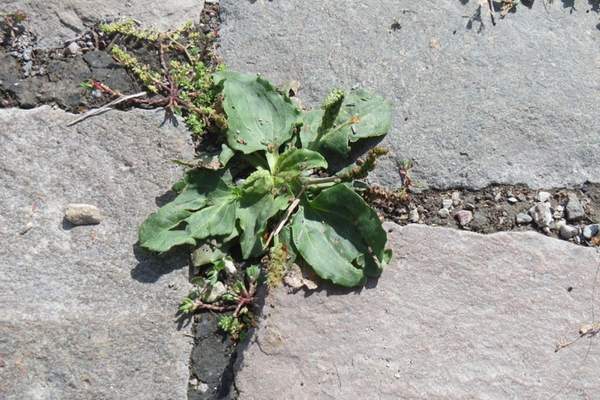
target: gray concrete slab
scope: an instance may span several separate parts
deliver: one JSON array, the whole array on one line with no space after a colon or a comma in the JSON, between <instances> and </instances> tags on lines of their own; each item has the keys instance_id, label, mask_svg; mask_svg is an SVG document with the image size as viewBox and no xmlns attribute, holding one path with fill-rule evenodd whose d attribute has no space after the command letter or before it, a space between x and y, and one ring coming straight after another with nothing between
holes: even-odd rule
<instances>
[{"instance_id":1,"label":"gray concrete slab","mask_svg":"<svg viewBox=\"0 0 600 400\"><path fill-rule=\"evenodd\" d=\"M264 315L246 350L238 360L236 382L240 400L403 399L441 400L468 399L507 400L594 399L600 390L600 349L597 338L585 338L555 353L555 345L563 338L576 339L580 325L598 320L598 272L600 257L596 250L577 246L533 233L500 233L487 236L461 231L415 225L403 227L387 224L395 257L375 286L371 285L359 292L342 293L339 289L322 289L312 293L288 294L284 288L271 292L263 309Z\"/></svg>"},{"instance_id":2,"label":"gray concrete slab","mask_svg":"<svg viewBox=\"0 0 600 400\"><path fill-rule=\"evenodd\" d=\"M53 47L62 46L63 41L74 38L85 31L86 27L107 19L113 20L120 17L137 19L144 28L156 28L162 30L172 29L187 21L197 21L203 8L204 0L105 0L101 1L91 0L3 0L0 12L13 12L17 10L24 11L28 18L27 26L37 35L38 39L37 45L41 47Z\"/></svg>"},{"instance_id":3,"label":"gray concrete slab","mask_svg":"<svg viewBox=\"0 0 600 400\"><path fill-rule=\"evenodd\" d=\"M186 129L167 126L159 128L163 113L137 110L126 112L113 111L68 128L64 125L78 116L45 106L31 110L0 109L0 165L2 188L0 192L0 369L0 398L4 400L30 400L134 399L179 400L185 398L189 373L188 362L192 345L188 326L178 330L174 315L179 301L189 290L185 257L157 258L136 250L137 228L146 216L157 208L156 203L182 172L168 160L193 155ZM72 226L62 220L68 203L87 203L97 206L103 215L102 223L92 226Z\"/></svg>"},{"instance_id":4,"label":"gray concrete slab","mask_svg":"<svg viewBox=\"0 0 600 400\"><path fill-rule=\"evenodd\" d=\"M558 0L544 7L543 1L536 1L531 10L522 6L495 26L484 16L485 27L480 34L477 20L467 29L468 19L476 13L478 2L454 0L305 0L255 0L222 0L223 18L221 51L227 64L234 69L262 74L278 83L294 79L302 83L300 95L308 104L318 104L330 88L359 85L383 94L393 102L395 108L393 130L384 142L394 153L378 170L375 180L390 185L399 183L396 161L410 158L416 161L414 175L420 180L438 188L457 186L477 188L493 183L525 183L533 187L554 187L600 180L600 120L595 116L600 106L599 84L600 80L598 15L585 0L576 0L577 10L572 12Z\"/></svg>"}]
</instances>

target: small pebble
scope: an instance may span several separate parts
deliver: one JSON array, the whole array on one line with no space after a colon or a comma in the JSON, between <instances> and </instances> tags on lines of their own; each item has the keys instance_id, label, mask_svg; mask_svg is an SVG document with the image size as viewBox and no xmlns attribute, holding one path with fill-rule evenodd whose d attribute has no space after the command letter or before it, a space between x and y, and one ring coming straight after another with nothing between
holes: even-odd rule
<instances>
[{"instance_id":1,"label":"small pebble","mask_svg":"<svg viewBox=\"0 0 600 400\"><path fill-rule=\"evenodd\" d=\"M409 213L409 218L410 222L414 223L418 223L420 218L420 216L418 211L415 207L415 209L411 209Z\"/></svg>"},{"instance_id":2,"label":"small pebble","mask_svg":"<svg viewBox=\"0 0 600 400\"><path fill-rule=\"evenodd\" d=\"M517 198L513 197L509 197L507 200L509 203L514 204L518 202L519 200Z\"/></svg>"},{"instance_id":3,"label":"small pebble","mask_svg":"<svg viewBox=\"0 0 600 400\"><path fill-rule=\"evenodd\" d=\"M589 240L596 236L600 231L600 225L598 224L590 224L592 225L587 225L583 230L583 235L585 239Z\"/></svg>"},{"instance_id":4,"label":"small pebble","mask_svg":"<svg viewBox=\"0 0 600 400\"><path fill-rule=\"evenodd\" d=\"M466 210L473 211L475 210L475 206L474 205L470 203L466 203L464 206L465 211Z\"/></svg>"},{"instance_id":5,"label":"small pebble","mask_svg":"<svg viewBox=\"0 0 600 400\"><path fill-rule=\"evenodd\" d=\"M443 208L438 211L438 216L441 218L448 218L450 213L448 209L444 208Z\"/></svg>"},{"instance_id":6,"label":"small pebble","mask_svg":"<svg viewBox=\"0 0 600 400\"><path fill-rule=\"evenodd\" d=\"M577 196L573 193L568 193L568 201L566 207L566 216L569 221L576 221L582 219L585 215L585 211L582 205Z\"/></svg>"},{"instance_id":7,"label":"small pebble","mask_svg":"<svg viewBox=\"0 0 600 400\"><path fill-rule=\"evenodd\" d=\"M455 207L459 206L461 203L461 197L460 192L456 191L452 193L452 205Z\"/></svg>"},{"instance_id":8,"label":"small pebble","mask_svg":"<svg viewBox=\"0 0 600 400\"><path fill-rule=\"evenodd\" d=\"M579 230L577 227L566 224L561 224L559 230L559 234L562 239L568 240L578 235Z\"/></svg>"},{"instance_id":9,"label":"small pebble","mask_svg":"<svg viewBox=\"0 0 600 400\"><path fill-rule=\"evenodd\" d=\"M459 210L454 216L457 221L461 227L463 227L469 224L473 219L473 214L471 211L463 210Z\"/></svg>"},{"instance_id":10,"label":"small pebble","mask_svg":"<svg viewBox=\"0 0 600 400\"><path fill-rule=\"evenodd\" d=\"M549 227L553 220L550 204L545 202L537 204L529 210L529 213L538 228L545 228Z\"/></svg>"},{"instance_id":11,"label":"small pebble","mask_svg":"<svg viewBox=\"0 0 600 400\"><path fill-rule=\"evenodd\" d=\"M96 206L88 204L82 204L75 203L67 205L65 212L64 218L69 222L74 225L95 225L100 223L102 219L102 216L99 210Z\"/></svg>"},{"instance_id":12,"label":"small pebble","mask_svg":"<svg viewBox=\"0 0 600 400\"><path fill-rule=\"evenodd\" d=\"M551 195L549 192L541 191L537 193L536 199L540 202L545 202L549 200L551 196Z\"/></svg>"},{"instance_id":13,"label":"small pebble","mask_svg":"<svg viewBox=\"0 0 600 400\"><path fill-rule=\"evenodd\" d=\"M516 220L517 224L523 225L531 223L533 219L531 216L525 213L519 213L518 215L517 213Z\"/></svg>"},{"instance_id":14,"label":"small pebble","mask_svg":"<svg viewBox=\"0 0 600 400\"><path fill-rule=\"evenodd\" d=\"M442 201L442 205L443 209L449 210L451 209L453 205L453 201L450 199L443 199Z\"/></svg>"},{"instance_id":15,"label":"small pebble","mask_svg":"<svg viewBox=\"0 0 600 400\"><path fill-rule=\"evenodd\" d=\"M69 44L69 45L65 50L66 55L77 55L81 53L81 49L79 45L75 42L73 42Z\"/></svg>"}]
</instances>

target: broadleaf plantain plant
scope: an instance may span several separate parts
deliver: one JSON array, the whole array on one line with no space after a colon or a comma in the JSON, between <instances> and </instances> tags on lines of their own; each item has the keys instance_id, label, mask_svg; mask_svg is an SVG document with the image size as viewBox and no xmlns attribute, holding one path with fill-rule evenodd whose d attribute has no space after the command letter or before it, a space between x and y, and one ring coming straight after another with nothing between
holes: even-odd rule
<instances>
[{"instance_id":1,"label":"broadleaf plantain plant","mask_svg":"<svg viewBox=\"0 0 600 400\"><path fill-rule=\"evenodd\" d=\"M197 267L209 265L203 274L193 279L194 289L180 305L180 312L191 313L199 310L232 311L219 318L219 327L237 339L252 321L248 306L253 302L257 287L264 281L272 287L281 281L291 263L307 264L322 278L346 287L360 286L367 278L379 275L392 254L385 247L387 238L377 215L355 190L354 180L366 177L383 151L375 147L364 160L351 165L335 174L327 174L330 158L347 160L351 144L367 138L384 136L390 128L391 107L383 98L358 90L346 94L340 90L333 90L320 109L307 112L300 110L289 97L260 76L225 71L221 65L207 66L196 43L202 40L191 23L173 32L160 33L138 29L133 20L100 25L105 34L137 43L141 41L158 51L160 70L141 64L133 54L115 44L111 52L115 60L130 70L154 97L138 100L140 104L163 106L169 112L182 115L190 129L200 138L211 121L212 131L221 135L212 146L220 151L200 155L193 162L177 161L190 168L173 189L178 194L176 198L149 216L139 229L139 242L142 247L161 254L181 245L195 246L191 261ZM266 270L266 280L256 264L248 267L239 275L231 255L238 253L244 261L262 260ZM91 86L115 96L121 95L100 82L92 82Z\"/></svg>"},{"instance_id":2,"label":"broadleaf plantain plant","mask_svg":"<svg viewBox=\"0 0 600 400\"><path fill-rule=\"evenodd\" d=\"M165 252L176 246L186 244L197 245L210 242L218 248L238 244L244 261L263 256L271 245L277 245L283 240L282 229L290 229L288 251L293 251L322 278L346 287L362 285L366 278L379 275L391 256L386 249L386 234L377 215L355 191L351 183L357 171L330 176L314 175L328 167L326 156L330 151L347 156L350 143L366 138L385 135L390 125L390 105L380 97L370 95L363 91L354 91L346 95L338 91L335 100L325 102L322 110L302 113L287 96L279 92L267 81L259 76L228 72L217 72L214 79L222 94L227 123L225 151L234 153L223 168L216 170L199 168L188 171L178 187L179 196L148 217L139 230L140 246L156 252Z\"/></svg>"},{"instance_id":3,"label":"broadleaf plantain plant","mask_svg":"<svg viewBox=\"0 0 600 400\"><path fill-rule=\"evenodd\" d=\"M209 309L221 311L235 309L235 313L221 318L220 326L234 335L240 332L240 323L231 319L240 317L254 295L259 273L254 267L245 282L236 282L228 292L221 294L219 306L208 304L206 296L215 285L215 267L221 272L229 250L238 247L242 260L255 260L266 255L281 265L291 259L310 266L319 277L345 287L355 287L363 284L367 278L378 276L391 257L391 251L386 249L386 233L376 213L355 190L354 180L365 176L374 165L374 159L384 153L378 148L371 150L365 163L353 164L335 174L327 175L328 157L348 157L351 144L363 139L385 135L390 127L391 107L384 99L361 90L352 91L346 94L336 89L317 111L302 112L288 97L260 76L229 72L216 72L213 77L227 122L221 153L227 155L220 169L198 167L187 171L183 179L173 188L179 193L176 198L148 217L139 230L140 246L160 254L180 245L199 246L194 255L203 259L195 265L212 264L212 284L205 280L199 285L206 293L198 293L184 301L181 311L190 312L200 309Z\"/></svg>"},{"instance_id":4,"label":"broadleaf plantain plant","mask_svg":"<svg viewBox=\"0 0 600 400\"><path fill-rule=\"evenodd\" d=\"M258 286L264 281L270 286L276 286L293 262L310 266L321 278L346 287L360 286L369 277L377 277L392 256L386 248L387 237L378 217L357 192L356 180L364 178L374 166L376 158L386 153L380 148L372 149L363 162L350 163L349 154L352 144L361 140L385 135L390 128L391 106L382 98L358 89L345 94L342 90L333 90L319 109L306 112L299 109L289 97L260 76L226 71L220 66L209 69L194 51L195 32L190 24L175 32L159 33L140 30L129 22L102 25L104 33L143 41L158 49L162 73L139 63L133 55L115 45L112 52L115 59L134 73L154 97L141 103L166 107L169 112L182 113L190 129L199 137L207 126L196 121L212 120L219 136L213 145L218 154L201 154L198 160L177 162L190 168L173 187L178 196L149 216L139 229L139 242L142 247L162 254L178 246L196 246L191 256L194 267L208 266L202 275L193 278L194 289L180 305L180 312L191 313L199 310L232 311L220 317L219 327L237 339L252 321L252 315L248 307L253 301ZM332 159L346 161L347 167L334 174L329 166ZM239 275L232 257L244 259L241 266L250 265ZM266 271L266 280L258 266L249 263L262 258ZM119 95L104 85L94 83L111 94ZM167 50L175 52L174 58L168 59Z\"/></svg>"}]
</instances>

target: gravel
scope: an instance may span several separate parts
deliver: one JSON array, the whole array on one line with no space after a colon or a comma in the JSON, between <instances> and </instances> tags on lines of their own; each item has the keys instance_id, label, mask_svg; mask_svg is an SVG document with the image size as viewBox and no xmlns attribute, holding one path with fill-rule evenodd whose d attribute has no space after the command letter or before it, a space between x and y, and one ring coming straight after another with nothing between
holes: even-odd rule
<instances>
[{"instance_id":1,"label":"gravel","mask_svg":"<svg viewBox=\"0 0 600 400\"><path fill-rule=\"evenodd\" d=\"M533 220L533 218L529 215L525 213L518 213L516 216L516 220L517 224L523 225L531 223Z\"/></svg>"},{"instance_id":2,"label":"gravel","mask_svg":"<svg viewBox=\"0 0 600 400\"><path fill-rule=\"evenodd\" d=\"M440 209L437 213L439 217L445 219L449 217L450 213L448 209L444 208Z\"/></svg>"},{"instance_id":3,"label":"gravel","mask_svg":"<svg viewBox=\"0 0 600 400\"><path fill-rule=\"evenodd\" d=\"M537 227L541 229L549 227L553 221L553 217L550 204L543 202L544 203L539 203L534 206L529 210L529 214L532 218Z\"/></svg>"},{"instance_id":4,"label":"gravel","mask_svg":"<svg viewBox=\"0 0 600 400\"><path fill-rule=\"evenodd\" d=\"M463 227L469 224L473 219L473 214L471 211L465 210L461 210L457 212L456 212L455 216L454 216L457 221L461 227Z\"/></svg>"},{"instance_id":5,"label":"gravel","mask_svg":"<svg viewBox=\"0 0 600 400\"><path fill-rule=\"evenodd\" d=\"M600 231L600 225L598 224L592 224L584 227L583 231L583 235L585 239L589 240L598 235Z\"/></svg>"},{"instance_id":6,"label":"gravel","mask_svg":"<svg viewBox=\"0 0 600 400\"><path fill-rule=\"evenodd\" d=\"M551 197L551 193L544 191L539 191L536 197L537 201L541 202L545 202L549 200Z\"/></svg>"},{"instance_id":7,"label":"gravel","mask_svg":"<svg viewBox=\"0 0 600 400\"><path fill-rule=\"evenodd\" d=\"M565 240L568 240L578 235L579 233L579 228L577 227L566 224L565 225L564 223L560 225L559 232L560 237Z\"/></svg>"},{"instance_id":8,"label":"gravel","mask_svg":"<svg viewBox=\"0 0 600 400\"><path fill-rule=\"evenodd\" d=\"M567 218L570 221L577 221L585 217L585 210L576 194L572 193L568 193L568 201L565 209Z\"/></svg>"}]
</instances>

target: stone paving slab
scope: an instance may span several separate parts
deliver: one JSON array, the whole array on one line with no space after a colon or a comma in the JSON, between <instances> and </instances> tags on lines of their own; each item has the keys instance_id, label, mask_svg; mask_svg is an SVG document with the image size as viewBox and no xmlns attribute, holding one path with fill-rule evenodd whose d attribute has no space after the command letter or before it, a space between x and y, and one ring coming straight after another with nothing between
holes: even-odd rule
<instances>
[{"instance_id":1,"label":"stone paving slab","mask_svg":"<svg viewBox=\"0 0 600 400\"><path fill-rule=\"evenodd\" d=\"M190 328L178 330L174 315L178 302L188 292L186 257L154 258L136 249L137 227L149 213L155 210L165 192L182 172L168 160L193 155L186 129L167 126L159 128L163 113L149 111L109 112L68 128L64 126L77 116L46 106L31 110L8 109L0 111L0 165L2 188L0 192L0 379L0 400L92 400L134 399L179 400L185 398L189 373L188 363L192 342L184 335ZM72 226L62 220L67 203L89 203L98 207L104 216L101 224L92 226Z\"/></svg>"},{"instance_id":2,"label":"stone paving slab","mask_svg":"<svg viewBox=\"0 0 600 400\"><path fill-rule=\"evenodd\" d=\"M19 10L24 11L29 18L28 27L38 36L38 46L43 47L54 47L62 45L63 41L77 37L89 26L106 19L127 18L132 18L138 21L145 27L152 27L162 30L172 29L188 21L197 21L204 5L204 0L104 0L100 1L94 0L3 0L0 9L1 13Z\"/></svg>"},{"instance_id":3,"label":"stone paving slab","mask_svg":"<svg viewBox=\"0 0 600 400\"><path fill-rule=\"evenodd\" d=\"M555 346L561 338L576 338L581 325L599 317L598 276L600 257L596 250L577 246L533 233L502 233L485 236L463 231L413 225L402 227L387 223L395 258L376 284L357 292L343 293L338 289L325 289L311 293L288 294L284 288L270 294L263 309L264 316L245 351L239 358L236 384L241 400L400 399L499 399L594 399L600 391L600 347L596 339L584 339L556 353ZM591 300L594 287L597 298Z\"/></svg>"},{"instance_id":4,"label":"stone paving slab","mask_svg":"<svg viewBox=\"0 0 600 400\"><path fill-rule=\"evenodd\" d=\"M458 187L480 188L492 183L524 183L536 188L574 185L587 181L600 182L600 120L595 116L600 106L599 86L600 70L598 15L585 0L576 0L576 11L562 7L567 2L555 1L546 8L541 0L535 2L531 10L522 6L494 26L484 17L485 28L478 34L480 23L474 20L471 30L467 28L469 18L476 13L478 2L473 0L308 0L304 1L286 0L222 0L221 52L231 69L260 73L278 83L296 79L303 85L299 95L309 104L318 104L331 88L361 86L383 94L394 103L393 131L383 143L395 153L377 172L375 180L388 185L399 184L396 161L403 159L415 159L414 175L418 179L436 188Z\"/></svg>"}]
</instances>

